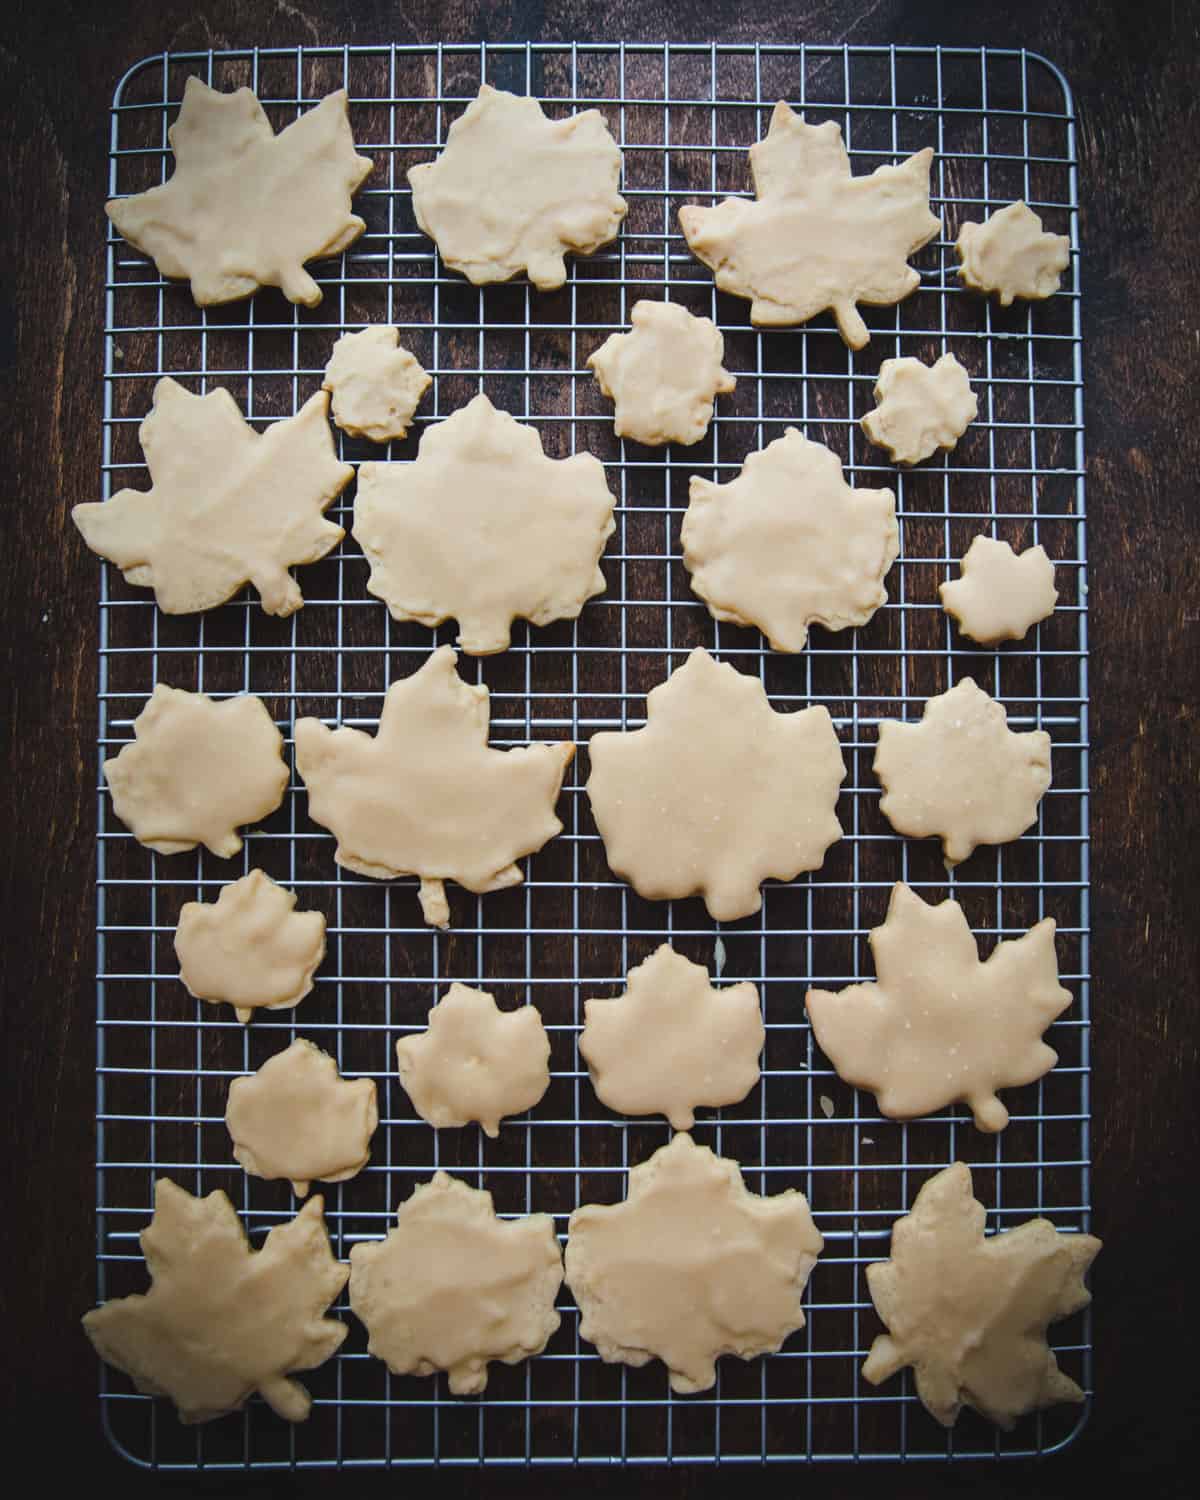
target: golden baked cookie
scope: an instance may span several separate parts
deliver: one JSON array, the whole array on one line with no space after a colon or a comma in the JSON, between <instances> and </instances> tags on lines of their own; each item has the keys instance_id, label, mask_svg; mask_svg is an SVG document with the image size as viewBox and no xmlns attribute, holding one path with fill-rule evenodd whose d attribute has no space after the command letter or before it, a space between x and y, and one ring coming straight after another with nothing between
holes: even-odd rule
<instances>
[{"instance_id":1,"label":"golden baked cookie","mask_svg":"<svg viewBox=\"0 0 1200 1500\"><path fill-rule=\"evenodd\" d=\"M1033 625L1052 616L1058 598L1054 565L1040 544L1017 554L1008 543L980 533L973 540L960 565L960 578L939 584L938 593L944 610L956 620L963 634L985 645L1023 638Z\"/></svg>"},{"instance_id":2,"label":"golden baked cookie","mask_svg":"<svg viewBox=\"0 0 1200 1500\"><path fill-rule=\"evenodd\" d=\"M325 370L322 389L331 393L333 422L347 434L380 443L404 439L420 400L433 380L410 351L399 344L399 330L389 325L374 325L341 336L335 343Z\"/></svg>"},{"instance_id":3,"label":"golden baked cookie","mask_svg":"<svg viewBox=\"0 0 1200 1500\"><path fill-rule=\"evenodd\" d=\"M892 462L909 465L919 463L939 449L950 452L978 413L978 401L970 386L969 375L953 354L944 354L930 367L913 357L884 360L873 393L878 405L861 419L861 428L872 443L888 450Z\"/></svg>"},{"instance_id":4,"label":"golden baked cookie","mask_svg":"<svg viewBox=\"0 0 1200 1500\"><path fill-rule=\"evenodd\" d=\"M1015 298L1042 300L1058 291L1062 274L1070 260L1070 237L1045 232L1041 218L1021 200L991 214L983 224L966 221L961 227L955 248L961 263L958 273L966 287L984 294L996 293L1002 306L1010 306Z\"/></svg>"}]
</instances>

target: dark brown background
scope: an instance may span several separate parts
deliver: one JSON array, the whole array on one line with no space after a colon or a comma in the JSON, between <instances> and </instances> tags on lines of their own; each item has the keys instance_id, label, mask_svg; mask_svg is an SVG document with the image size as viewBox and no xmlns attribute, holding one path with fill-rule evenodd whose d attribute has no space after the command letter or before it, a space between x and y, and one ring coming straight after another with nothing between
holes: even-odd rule
<instances>
[{"instance_id":1,"label":"dark brown background","mask_svg":"<svg viewBox=\"0 0 1200 1500\"><path fill-rule=\"evenodd\" d=\"M892 0L829 0L784 8L763 0L713 10L696 0L497 5L484 0L310 3L173 0L104 5L26 2L0 35L4 178L0 364L9 459L2 559L4 707L2 1008L9 1121L2 1178L4 1389L10 1476L36 1458L43 1479L125 1483L137 1494L216 1485L171 1484L124 1469L104 1448L97 1420L94 1364L76 1324L93 1295L93 741L95 725L95 569L67 518L71 505L94 496L99 459L105 122L114 81L135 58L165 48L343 42L589 38L884 42L1027 46L1052 57L1075 88L1080 137L1093 670L1095 1227L1108 1243L1094 1273L1097 1400L1090 1426L1069 1453L1036 1466L972 1467L958 1473L823 1469L793 1481L848 1492L1065 1494L1080 1485L1141 1476L1156 1497L1190 1492L1197 1384L1180 1358L1196 1335L1194 1248L1198 1094L1196 665L1200 634L1197 252L1200 83L1200 7L1185 3L905 4ZM344 1488L547 1493L560 1486L608 1494L615 1480L596 1472L578 1475L345 1477ZM621 1491L715 1495L732 1482L727 1474L621 1475ZM280 1483L280 1488L342 1489L336 1475ZM219 1483L224 1494L271 1493L235 1480Z\"/></svg>"}]
</instances>

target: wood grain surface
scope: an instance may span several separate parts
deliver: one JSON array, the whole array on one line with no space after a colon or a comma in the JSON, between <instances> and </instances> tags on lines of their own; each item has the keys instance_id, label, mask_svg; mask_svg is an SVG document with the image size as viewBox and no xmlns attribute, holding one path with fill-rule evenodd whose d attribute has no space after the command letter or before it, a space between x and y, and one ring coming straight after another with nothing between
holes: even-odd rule
<instances>
[{"instance_id":1,"label":"wood grain surface","mask_svg":"<svg viewBox=\"0 0 1200 1500\"><path fill-rule=\"evenodd\" d=\"M105 5L28 0L0 24L0 125L3 155L0 362L9 463L1 561L4 756L0 964L8 1127L0 1179L5 1411L10 1475L36 1465L40 1482L120 1483L131 1494L218 1489L227 1496L276 1493L268 1482L168 1480L131 1471L107 1450L98 1425L94 1361L77 1324L94 1291L94 740L96 721L96 567L67 518L71 505L96 496L99 449L106 120L114 81L134 59L164 49L393 41L562 39L836 41L1028 46L1055 60L1073 84L1080 128L1093 714L1094 1225L1107 1244L1094 1271L1097 1396L1091 1423L1070 1451L1039 1464L979 1465L956 1472L864 1469L773 1477L775 1483L836 1486L838 1493L1056 1495L1118 1479L1140 1479L1154 1497L1190 1493L1198 1399L1185 1355L1197 1331L1194 1254L1200 1024L1196 747L1200 613L1197 242L1200 135L1200 7L1187 3L900 4L898 0L759 0L718 8L693 0L612 0L611 4L411 0L181 0ZM723 1494L728 1473L384 1476L333 1474L277 1482L281 1492L474 1493Z\"/></svg>"}]
</instances>

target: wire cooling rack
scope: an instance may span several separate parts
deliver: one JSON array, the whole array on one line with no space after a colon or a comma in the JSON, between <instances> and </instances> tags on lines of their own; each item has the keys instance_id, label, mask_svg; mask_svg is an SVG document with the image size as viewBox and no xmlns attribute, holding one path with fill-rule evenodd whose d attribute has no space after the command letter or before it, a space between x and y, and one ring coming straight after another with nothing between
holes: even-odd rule
<instances>
[{"instance_id":1,"label":"wire cooling rack","mask_svg":"<svg viewBox=\"0 0 1200 1500\"><path fill-rule=\"evenodd\" d=\"M627 970L665 938L724 976L760 984L767 1030L762 1080L744 1104L702 1117L695 1137L740 1162L754 1191L804 1190L827 1242L806 1294L808 1326L765 1360L722 1359L714 1391L675 1398L661 1366L606 1366L579 1337L577 1312L564 1288L561 1327L539 1358L492 1369L484 1398L452 1398L443 1379L391 1378L341 1301L351 1333L337 1358L304 1379L316 1399L311 1420L292 1428L255 1399L242 1414L191 1430L112 1371L102 1372L103 1419L114 1445L137 1462L169 1468L616 1463L968 1457L1041 1453L1070 1441L1086 1412L1057 1407L1000 1435L970 1412L947 1434L918 1405L907 1375L873 1390L858 1372L878 1327L863 1268L887 1253L889 1230L930 1173L957 1158L970 1164L993 1231L1044 1212L1063 1230L1088 1229L1088 738L1082 403L1074 124L1069 89L1052 65L1029 53L927 48L491 44L165 54L138 63L118 84L111 120L110 192L134 193L170 175L167 130L192 72L221 88L252 85L278 129L333 88L347 87L356 142L377 164L355 204L369 228L345 258L316 267L325 301L308 311L265 289L248 301L203 312L109 231L102 493L148 483L136 434L157 378L170 373L194 391L226 385L256 424L292 414L318 385L335 336L369 322L391 322L436 379L412 435L386 456L411 461L421 431L481 390L538 429L549 453L596 452L620 503L604 565L608 588L573 624L517 629L509 652L459 667L491 688L492 738L501 744L570 738L581 746L562 796L563 834L529 861L523 886L480 899L451 887L452 930L441 935L420 923L414 882L374 883L339 869L294 777L282 809L249 834L240 861L156 856L130 838L98 782L98 1256L101 1299L145 1288L137 1236L150 1217L153 1179L166 1173L195 1193L225 1188L255 1241L295 1208L287 1184L251 1180L233 1163L223 1121L227 1084L303 1033L337 1055L343 1074L376 1079L382 1115L368 1169L324 1194L335 1253L386 1232L398 1204L439 1165L493 1191L499 1212L551 1211L561 1234L576 1204L622 1198L626 1171L669 1138L665 1122L617 1119L597 1103L576 1050L584 998L615 994ZM759 916L720 927L697 902L645 903L608 872L583 791L592 732L643 723L645 694L698 643L762 679L778 709L828 704L849 766L839 811L846 833L817 875L766 888ZM803 1016L803 989L874 976L866 940L899 877L932 899L954 892L985 948L1048 914L1058 919L1060 967L1076 1003L1048 1034L1061 1062L1041 1083L1007 1093L1013 1123L998 1138L978 1134L961 1108L900 1126L831 1074ZM677 207L750 190L746 155L778 97L841 126L857 173L932 144L934 203L946 232L914 258L922 287L895 308L865 309L872 342L850 353L825 316L797 330L753 331L744 302L721 295L678 235ZM770 654L757 632L714 623L687 587L678 534L692 472L728 477L790 422L836 450L854 481L895 487L903 542L885 606L863 630L814 636L802 655ZM396 623L365 589L366 563L351 540L300 575L307 606L291 620L271 619L245 597L202 616L168 618L112 569L101 568L99 758L116 753L155 683L262 695L286 737L301 714L373 727L389 682L416 669L432 647L428 630ZM628 218L616 244L573 265L564 289L537 295L523 282L477 290L444 269L414 221L405 169L432 156L481 80L539 97L553 116L597 105L623 149ZM1049 730L1055 775L1034 831L1004 849L982 850L948 876L935 845L899 839L881 816L871 762L880 717L918 718L925 700L969 672L1005 704L1014 727ZM476 1128L436 1133L416 1118L394 1075L394 1040L416 1029L451 979L487 986L505 1006L536 1001L551 1033L553 1084L540 1106L487 1142ZM313 992L296 1011L259 1015L248 1028L182 990L171 943L179 908L258 865L328 916L329 952ZM666 297L718 321L738 384L695 449L650 450L618 441L585 359L643 297ZM882 358L950 350L970 370L981 412L953 455L898 473L857 429ZM1040 541L1058 565L1059 610L1020 644L970 650L938 607L936 589L981 529L1023 546ZM960 290L953 273L958 225L1022 197L1073 244L1063 289L1047 303L1004 311ZM1080 1316L1053 1330L1062 1366L1089 1388L1089 1324ZM381 455L338 434L346 460ZM353 489L332 512L350 526Z\"/></svg>"}]
</instances>

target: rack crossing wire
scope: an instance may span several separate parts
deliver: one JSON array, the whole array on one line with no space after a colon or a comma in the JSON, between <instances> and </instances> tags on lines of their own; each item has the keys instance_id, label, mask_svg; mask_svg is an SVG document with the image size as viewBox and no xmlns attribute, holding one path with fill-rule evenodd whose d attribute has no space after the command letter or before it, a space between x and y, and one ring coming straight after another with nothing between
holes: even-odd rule
<instances>
[{"instance_id":1,"label":"rack crossing wire","mask_svg":"<svg viewBox=\"0 0 1200 1500\"><path fill-rule=\"evenodd\" d=\"M420 432L480 390L536 427L555 456L587 448L604 460L619 506L604 564L609 589L572 624L516 629L511 651L459 668L492 688L492 739L508 744L569 737L581 746L562 796L563 834L528 862L524 885L481 899L451 888L452 930L440 935L421 924L413 882L376 883L340 871L294 777L282 809L249 835L240 861L154 856L125 831L98 781L98 1264L102 1299L145 1287L137 1234L149 1220L155 1176L230 1194L255 1242L295 1207L286 1184L248 1179L232 1160L223 1122L226 1085L302 1033L337 1054L342 1073L378 1081L382 1119L367 1171L324 1192L335 1254L385 1232L400 1201L439 1165L491 1190L501 1213L553 1212L560 1234L577 1203L622 1198L626 1171L669 1138L664 1121L621 1121L597 1104L576 1051L583 999L617 992L628 969L668 936L687 956L761 985L767 1029L762 1081L744 1104L702 1117L695 1137L739 1161L754 1191L804 1190L827 1242L806 1294L808 1325L775 1357L723 1361L714 1391L675 1398L661 1366L605 1366L584 1342L565 1288L562 1325L542 1357L492 1371L482 1399L451 1398L443 1379L394 1378L369 1355L357 1320L339 1357L304 1379L316 1399L310 1422L291 1428L254 1400L242 1415L194 1429L105 1369L101 1401L111 1441L136 1462L168 1468L617 1463L1014 1456L1066 1444L1086 1414L1060 1407L999 1434L969 1412L946 1434L920 1408L906 1375L875 1391L858 1372L878 1326L862 1274L928 1174L958 1157L970 1163L993 1230L1044 1212L1063 1230L1088 1229L1088 730L1082 402L1074 118L1067 84L1029 52L844 46L490 44L245 50L164 55L139 62L118 84L111 118L110 193L138 192L172 171L166 133L191 72L222 88L251 85L278 129L335 87L347 87L356 142L377 164L355 204L369 228L345 258L315 267L326 298L308 311L271 292L205 312L109 231L102 493L147 483L136 431L163 373L198 391L225 384L256 424L292 414L318 385L335 336L369 322L391 322L436 379L412 435L387 456L410 461ZM644 721L644 695L698 643L762 678L777 709L828 704L850 769L838 810L847 833L814 876L766 888L759 916L719 927L697 902L645 903L608 872L583 792L590 734ZM813 1048L803 988L873 977L866 940L900 877L931 898L954 893L986 947L1049 914L1058 920L1060 969L1076 1003L1048 1034L1061 1062L1043 1082L1007 1094L1013 1122L1000 1137L979 1135L961 1108L903 1126L879 1118L869 1097L841 1083ZM720 295L677 231L677 207L749 190L746 155L778 98L841 126L857 174L932 144L934 203L946 232L914 258L922 288L895 308L864 310L873 340L848 352L826 316L796 330L753 331L744 302ZM729 476L790 421L840 454L852 480L896 489L902 542L886 605L862 631L815 635L798 656L769 653L757 632L714 623L688 589L678 537L690 473ZM365 590L366 563L351 540L300 575L307 608L282 621L243 598L202 616L169 618L107 567L101 581L99 754L115 754L157 680L214 694L260 693L285 734L301 714L373 727L387 686L427 657L430 632L396 624ZM445 270L414 222L405 169L432 156L481 80L540 97L551 116L600 107L623 151L628 218L614 246L574 264L563 290L537 295L524 282L478 290ZM969 671L1006 705L1013 726L1052 734L1054 782L1030 834L946 874L936 846L897 838L881 816L870 762L880 717L918 718L925 700ZM536 1000L551 1033L553 1085L540 1106L487 1143L476 1129L435 1133L415 1117L396 1080L393 1047L454 979L491 988L503 1005ZM247 1028L184 993L171 947L178 910L258 865L328 916L330 949L313 992L296 1011L261 1015ZM738 385L696 448L651 451L619 442L585 359L643 297L667 297L718 322ZM897 473L857 430L882 358L951 351L968 367L981 412L951 458ZM936 588L982 529L1022 546L1040 541L1057 563L1058 611L1022 644L970 651L938 608ZM961 291L953 274L958 224L1022 197L1073 244L1063 290L1047 303L1003 311ZM1080 1316L1053 1330L1060 1362L1088 1388L1090 1325ZM346 460L381 455L338 434ZM331 514L350 526L352 489Z\"/></svg>"}]
</instances>

